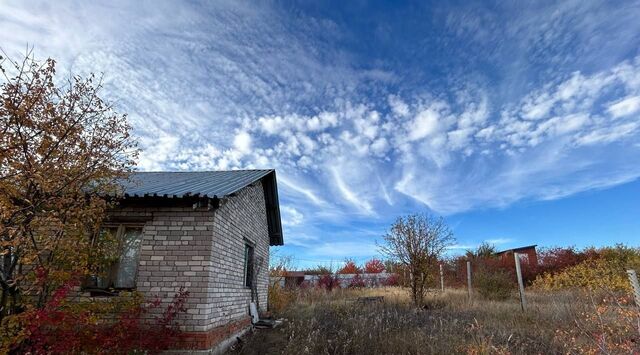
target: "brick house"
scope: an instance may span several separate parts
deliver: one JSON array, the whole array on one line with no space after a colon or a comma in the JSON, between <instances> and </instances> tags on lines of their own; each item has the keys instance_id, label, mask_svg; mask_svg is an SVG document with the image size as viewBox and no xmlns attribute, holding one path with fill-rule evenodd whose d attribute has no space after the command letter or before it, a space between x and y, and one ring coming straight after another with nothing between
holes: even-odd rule
<instances>
[{"instance_id":1,"label":"brick house","mask_svg":"<svg viewBox=\"0 0 640 355\"><path fill-rule=\"evenodd\" d=\"M179 320L184 332L184 341L176 347L206 352L224 348L227 341L250 326L249 305L253 300L263 312L267 307L269 246L283 245L275 170L239 170L233 171L183 172L135 172L124 184L118 207L110 211L105 227L124 239L122 255L108 276L93 279L93 294L108 289L133 289L151 297L158 297L168 304L182 285L188 290L187 313Z\"/></svg>"}]
</instances>

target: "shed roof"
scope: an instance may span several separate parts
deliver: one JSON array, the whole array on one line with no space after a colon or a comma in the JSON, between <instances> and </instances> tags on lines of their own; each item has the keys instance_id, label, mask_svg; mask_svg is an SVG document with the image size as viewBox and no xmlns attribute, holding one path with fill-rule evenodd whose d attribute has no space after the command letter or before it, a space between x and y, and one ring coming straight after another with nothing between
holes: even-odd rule
<instances>
[{"instance_id":1,"label":"shed roof","mask_svg":"<svg viewBox=\"0 0 640 355\"><path fill-rule=\"evenodd\" d=\"M536 250L535 249L535 247L538 245L528 245L530 246L526 246L515 248L509 249L497 252L496 251L496 255L505 254L503 253L512 252L517 252L532 249Z\"/></svg>"},{"instance_id":2,"label":"shed roof","mask_svg":"<svg viewBox=\"0 0 640 355\"><path fill-rule=\"evenodd\" d=\"M128 178L120 182L124 199L140 199L191 198L198 198L223 199L258 181L262 181L266 207L270 241L270 245L283 245L283 239L275 170L271 169L257 170L204 171L188 172L132 172Z\"/></svg>"}]
</instances>

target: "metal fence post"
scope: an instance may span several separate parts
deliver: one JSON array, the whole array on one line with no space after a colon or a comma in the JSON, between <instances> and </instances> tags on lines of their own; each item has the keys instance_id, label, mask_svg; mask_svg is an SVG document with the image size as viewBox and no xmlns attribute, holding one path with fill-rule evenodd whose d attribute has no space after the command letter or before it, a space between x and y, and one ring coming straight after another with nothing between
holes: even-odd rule
<instances>
[{"instance_id":1,"label":"metal fence post","mask_svg":"<svg viewBox=\"0 0 640 355\"><path fill-rule=\"evenodd\" d=\"M472 297L472 283L471 266L471 262L469 261L467 261L467 275L468 291L469 301L471 301Z\"/></svg>"},{"instance_id":2,"label":"metal fence post","mask_svg":"<svg viewBox=\"0 0 640 355\"><path fill-rule=\"evenodd\" d=\"M524 286L522 276L520 261L519 254L514 252L514 256L516 269L518 283L520 296L521 305L522 311L524 311L526 307L526 300L524 290Z\"/></svg>"},{"instance_id":3,"label":"metal fence post","mask_svg":"<svg viewBox=\"0 0 640 355\"><path fill-rule=\"evenodd\" d=\"M638 307L640 307L640 284L635 270L631 269L627 270L629 280L633 289L634 296L635 302Z\"/></svg>"}]
</instances>

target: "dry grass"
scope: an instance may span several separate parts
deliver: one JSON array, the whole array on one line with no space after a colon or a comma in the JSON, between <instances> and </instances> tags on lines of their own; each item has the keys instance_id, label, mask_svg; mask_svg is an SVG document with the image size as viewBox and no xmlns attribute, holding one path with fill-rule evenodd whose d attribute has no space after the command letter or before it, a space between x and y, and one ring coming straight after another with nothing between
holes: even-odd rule
<instances>
[{"instance_id":1,"label":"dry grass","mask_svg":"<svg viewBox=\"0 0 640 355\"><path fill-rule=\"evenodd\" d=\"M234 352L241 354L445 354L456 353L479 354L532 354L581 353L590 349L602 349L597 346L587 346L594 342L590 330L575 332L576 320L593 308L593 304L574 292L528 293L529 306L526 312L521 311L518 300L514 297L504 301L493 301L478 299L469 302L465 291L457 290L430 293L427 299L425 309L416 309L411 305L408 292L401 288L380 288L375 289L341 290L330 292L315 289L290 291L295 293L288 296L294 301L275 316L289 320L282 326L272 330L259 330L245 340ZM356 301L359 296L384 296L385 302L380 304L364 304ZM606 348L602 353L623 353L617 348ZM622 338L634 335L632 328L629 334L623 334ZM563 337L562 329L568 330L568 337ZM621 320L613 318L609 321L617 324ZM575 347L576 340L585 347Z\"/></svg>"}]
</instances>

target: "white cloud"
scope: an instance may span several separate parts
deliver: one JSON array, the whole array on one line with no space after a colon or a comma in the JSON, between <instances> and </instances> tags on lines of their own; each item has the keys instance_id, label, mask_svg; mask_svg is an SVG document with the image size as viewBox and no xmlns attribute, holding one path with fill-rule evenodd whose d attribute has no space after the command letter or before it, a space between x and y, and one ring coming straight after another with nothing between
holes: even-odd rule
<instances>
[{"instance_id":1,"label":"white cloud","mask_svg":"<svg viewBox=\"0 0 640 355\"><path fill-rule=\"evenodd\" d=\"M280 209L282 213L282 223L286 226L298 226L303 223L304 219L304 215L294 207L287 205L280 205Z\"/></svg>"},{"instance_id":2,"label":"white cloud","mask_svg":"<svg viewBox=\"0 0 640 355\"><path fill-rule=\"evenodd\" d=\"M309 248L313 248L318 242L318 237L306 234L302 232L294 231L286 231L286 244L300 247Z\"/></svg>"},{"instance_id":3,"label":"white cloud","mask_svg":"<svg viewBox=\"0 0 640 355\"><path fill-rule=\"evenodd\" d=\"M160 131L158 136L147 138L142 138L141 144L147 148L141 152L138 161L138 166L141 170L154 171L162 171L162 162L171 158L176 149L179 145L179 138L176 136L170 135Z\"/></svg>"},{"instance_id":4,"label":"white cloud","mask_svg":"<svg viewBox=\"0 0 640 355\"><path fill-rule=\"evenodd\" d=\"M640 110L640 96L631 96L633 97L628 97L618 101L610 105L607 110L612 116L616 118L633 114Z\"/></svg>"},{"instance_id":5,"label":"white cloud","mask_svg":"<svg viewBox=\"0 0 640 355\"><path fill-rule=\"evenodd\" d=\"M610 143L635 134L640 127L640 122L628 122L628 123L598 128L584 133L578 137L576 141L578 144L585 145L601 144Z\"/></svg>"},{"instance_id":6,"label":"white cloud","mask_svg":"<svg viewBox=\"0 0 640 355\"><path fill-rule=\"evenodd\" d=\"M279 174L278 178L278 182L284 185L289 189L297 193L301 194L307 198L312 202L317 205L323 205L326 203L322 199L317 196L315 192L308 188L299 185L285 177Z\"/></svg>"},{"instance_id":7,"label":"white cloud","mask_svg":"<svg viewBox=\"0 0 640 355\"><path fill-rule=\"evenodd\" d=\"M377 156L384 156L384 154L388 151L389 145L388 140L384 137L383 137L376 139L371 145L371 151Z\"/></svg>"},{"instance_id":8,"label":"white cloud","mask_svg":"<svg viewBox=\"0 0 640 355\"><path fill-rule=\"evenodd\" d=\"M358 218L383 218L425 205L437 212L449 214L480 208L503 207L522 199L550 199L633 180L640 175L640 120L640 57L625 60L612 57L602 64L589 54L593 62L567 69L564 65L576 61L557 52L576 43L561 40L562 16L571 15L577 3L559 5L556 15L546 7L525 10L527 22L518 17L501 27L488 12L453 11L445 20L456 34L469 37L497 53L519 53L500 66L500 79L486 82L476 67L448 71L443 85L419 84L421 78L399 78L391 71L352 63L355 57L326 38L339 38L345 29L328 19L290 18L273 6L223 2L201 5L160 3L149 6L142 3L120 3L80 6L65 2L32 6L8 1L0 7L0 41L9 53L21 53L25 42L36 45L36 54L59 57L61 67L81 73L105 71L105 96L130 117L141 146L140 168L145 170L259 168L276 168L286 218L290 228L311 224L321 219ZM546 64L550 74L531 75L526 69L536 60L558 61ZM568 25L581 24L574 34L578 40L589 25L572 17ZM626 25L637 23L633 16L614 10ZM493 46L484 45L497 33L506 38ZM634 38L634 27L626 26L625 39ZM609 51L619 49L613 41L602 41ZM497 57L486 52L482 57L490 65ZM550 58L539 58L540 53L549 53Z\"/></svg>"},{"instance_id":9,"label":"white cloud","mask_svg":"<svg viewBox=\"0 0 640 355\"><path fill-rule=\"evenodd\" d=\"M344 182L342 177L340 173L337 168L331 168L331 172L334 180L335 185L339 192L342 194L343 198L361 211L367 214L372 214L373 212L372 206L363 197L359 196Z\"/></svg>"},{"instance_id":10,"label":"white cloud","mask_svg":"<svg viewBox=\"0 0 640 355\"><path fill-rule=\"evenodd\" d=\"M446 249L451 250L471 250L475 248L476 246L471 245L467 244L455 244L453 245L447 246Z\"/></svg>"},{"instance_id":11,"label":"white cloud","mask_svg":"<svg viewBox=\"0 0 640 355\"><path fill-rule=\"evenodd\" d=\"M439 112L432 107L430 107L421 111L417 113L409 127L409 140L418 140L424 138L433 134L438 130L441 117Z\"/></svg>"},{"instance_id":12,"label":"white cloud","mask_svg":"<svg viewBox=\"0 0 640 355\"><path fill-rule=\"evenodd\" d=\"M549 113L555 102L552 98L544 96L536 98L535 102L525 102L522 108L522 116L526 119L533 120L537 120L547 116Z\"/></svg>"},{"instance_id":13,"label":"white cloud","mask_svg":"<svg viewBox=\"0 0 640 355\"><path fill-rule=\"evenodd\" d=\"M448 138L451 148L455 150L467 147L469 143L471 134L473 133L473 129L460 129L458 130L451 131L447 133Z\"/></svg>"},{"instance_id":14,"label":"white cloud","mask_svg":"<svg viewBox=\"0 0 640 355\"><path fill-rule=\"evenodd\" d=\"M555 121L556 125L555 130L558 134L563 134L577 131L583 127L590 122L589 114L581 113L573 114L561 118Z\"/></svg>"},{"instance_id":15,"label":"white cloud","mask_svg":"<svg viewBox=\"0 0 640 355\"><path fill-rule=\"evenodd\" d=\"M399 116L404 117L409 115L409 108L408 106L402 99L395 95L389 95L388 100L389 104L393 113Z\"/></svg>"},{"instance_id":16,"label":"white cloud","mask_svg":"<svg viewBox=\"0 0 640 355\"><path fill-rule=\"evenodd\" d=\"M245 154L250 152L251 150L251 144L252 140L250 135L246 132L239 132L235 137L233 143L234 147L238 152L243 153Z\"/></svg>"}]
</instances>

